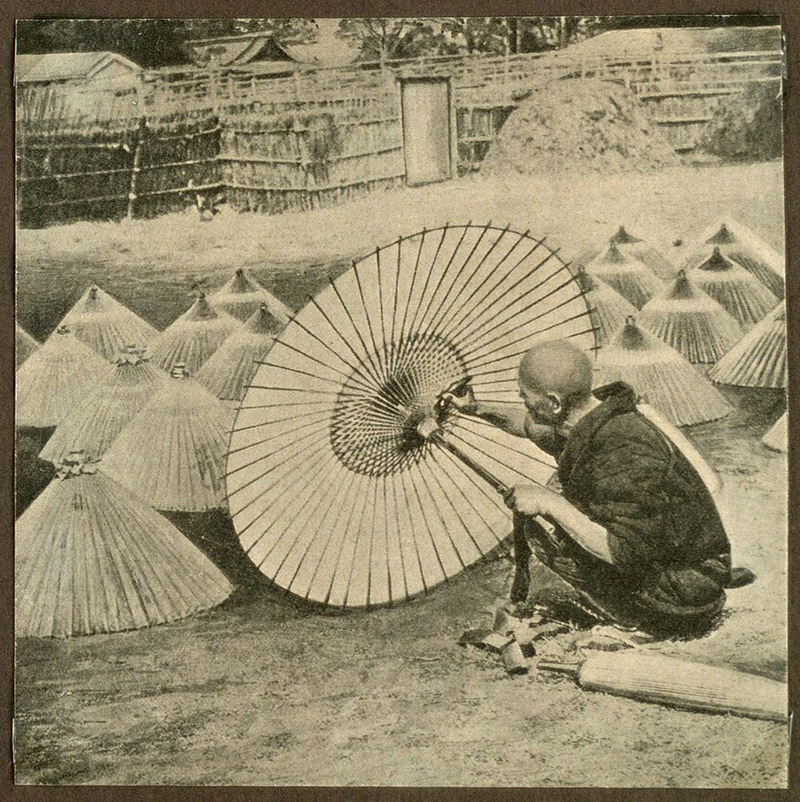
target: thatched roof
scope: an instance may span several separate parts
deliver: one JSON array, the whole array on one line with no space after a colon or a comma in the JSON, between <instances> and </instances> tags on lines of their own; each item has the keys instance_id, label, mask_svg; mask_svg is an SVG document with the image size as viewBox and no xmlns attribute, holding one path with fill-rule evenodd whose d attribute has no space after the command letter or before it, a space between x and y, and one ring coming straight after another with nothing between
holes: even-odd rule
<instances>
[{"instance_id":1,"label":"thatched roof","mask_svg":"<svg viewBox=\"0 0 800 802\"><path fill-rule=\"evenodd\" d=\"M110 362L131 342L144 346L158 334L156 329L107 293L96 285L91 285L63 318L61 324L69 325L76 337L88 345Z\"/></svg>"},{"instance_id":2,"label":"thatched roof","mask_svg":"<svg viewBox=\"0 0 800 802\"><path fill-rule=\"evenodd\" d=\"M291 311L271 293L241 268L236 270L234 276L220 288L209 296L209 301L214 308L221 310L243 321L247 320L260 309L261 305L265 305L270 318L271 333L277 334L285 327L291 316Z\"/></svg>"},{"instance_id":3,"label":"thatched roof","mask_svg":"<svg viewBox=\"0 0 800 802\"><path fill-rule=\"evenodd\" d=\"M724 355L709 373L709 377L716 383L739 386L769 388L785 388L788 382L786 313L785 302L781 303Z\"/></svg>"},{"instance_id":4,"label":"thatched roof","mask_svg":"<svg viewBox=\"0 0 800 802\"><path fill-rule=\"evenodd\" d=\"M661 252L644 240L628 232L624 225L620 225L614 234L603 242L602 246L591 248L580 255L576 261L586 264L601 255L606 250L608 243L615 243L621 252L634 258L643 263L654 272L656 276L662 279L671 278L675 272L675 267Z\"/></svg>"},{"instance_id":5,"label":"thatched roof","mask_svg":"<svg viewBox=\"0 0 800 802\"><path fill-rule=\"evenodd\" d=\"M788 450L788 411L786 411L762 438L762 443L774 451L785 452Z\"/></svg>"},{"instance_id":6,"label":"thatched roof","mask_svg":"<svg viewBox=\"0 0 800 802\"><path fill-rule=\"evenodd\" d=\"M43 428L59 425L88 395L100 383L105 381L112 367L90 348L75 337L68 326L61 325L41 347L29 356L16 373L16 425Z\"/></svg>"},{"instance_id":7,"label":"thatched roof","mask_svg":"<svg viewBox=\"0 0 800 802\"><path fill-rule=\"evenodd\" d=\"M168 378L166 373L155 367L135 347L131 347L117 357L114 369L57 428L40 453L40 458L55 463L60 462L76 449L80 449L91 458L101 457L123 429L141 410L153 394Z\"/></svg>"},{"instance_id":8,"label":"thatched roof","mask_svg":"<svg viewBox=\"0 0 800 802\"><path fill-rule=\"evenodd\" d=\"M204 511L225 507L225 461L233 416L232 411L194 380L184 375L182 367L176 366L171 377L123 430L107 452L104 461L104 471L160 511Z\"/></svg>"},{"instance_id":9,"label":"thatched roof","mask_svg":"<svg viewBox=\"0 0 800 802\"><path fill-rule=\"evenodd\" d=\"M626 318L636 312L636 308L617 292L599 278L588 273L583 265L577 267L576 279L593 311L592 316L597 327L598 345L602 347L621 329L625 322Z\"/></svg>"},{"instance_id":10,"label":"thatched roof","mask_svg":"<svg viewBox=\"0 0 800 802\"><path fill-rule=\"evenodd\" d=\"M190 375L195 375L200 367L217 349L233 331L241 325L240 321L221 310L215 310L206 298L201 292L193 305L167 328L150 344L149 351L153 364L169 372L175 365L181 364Z\"/></svg>"},{"instance_id":11,"label":"thatched roof","mask_svg":"<svg viewBox=\"0 0 800 802\"><path fill-rule=\"evenodd\" d=\"M778 304L778 298L750 273L736 262L723 256L718 246L714 246L709 256L696 267L686 273L697 285L718 302L746 329L758 322Z\"/></svg>"},{"instance_id":12,"label":"thatched roof","mask_svg":"<svg viewBox=\"0 0 800 802\"><path fill-rule=\"evenodd\" d=\"M589 273L598 277L620 294L634 306L639 309L662 288L662 281L641 260L623 252L618 244L611 241L605 251L587 263L586 268Z\"/></svg>"},{"instance_id":13,"label":"thatched roof","mask_svg":"<svg viewBox=\"0 0 800 802\"><path fill-rule=\"evenodd\" d=\"M688 270L696 267L707 259L712 248L718 247L723 256L734 261L753 275L778 298L783 298L784 292L785 258L750 229L741 223L730 218L716 221L706 228L692 241L684 258L684 268Z\"/></svg>"},{"instance_id":14,"label":"thatched roof","mask_svg":"<svg viewBox=\"0 0 800 802\"><path fill-rule=\"evenodd\" d=\"M179 619L220 604L233 590L225 576L172 524L123 487L110 479L82 454L74 454L60 466L59 474L16 522L15 582L16 628L17 636L64 637L137 629Z\"/></svg>"},{"instance_id":15,"label":"thatched roof","mask_svg":"<svg viewBox=\"0 0 800 802\"><path fill-rule=\"evenodd\" d=\"M196 378L203 386L219 398L228 401L241 401L257 366L256 361L264 358L274 342L273 329L274 320L265 303L261 306L242 327L235 331L203 365L198 372Z\"/></svg>"},{"instance_id":16,"label":"thatched roof","mask_svg":"<svg viewBox=\"0 0 800 802\"><path fill-rule=\"evenodd\" d=\"M15 363L17 370L29 356L40 347L40 343L17 324L15 325Z\"/></svg>"},{"instance_id":17,"label":"thatched roof","mask_svg":"<svg viewBox=\"0 0 800 802\"><path fill-rule=\"evenodd\" d=\"M658 410L671 422L679 426L690 425L722 418L733 410L716 388L676 350L638 326L631 316L623 328L607 346L599 351L596 363L596 384L600 385L621 380L631 385L644 400Z\"/></svg>"},{"instance_id":18,"label":"thatched roof","mask_svg":"<svg viewBox=\"0 0 800 802\"><path fill-rule=\"evenodd\" d=\"M741 326L720 304L696 286L681 269L675 279L665 289L646 304L637 318L639 325L680 352L690 363L712 364L725 354L742 336Z\"/></svg>"}]
</instances>

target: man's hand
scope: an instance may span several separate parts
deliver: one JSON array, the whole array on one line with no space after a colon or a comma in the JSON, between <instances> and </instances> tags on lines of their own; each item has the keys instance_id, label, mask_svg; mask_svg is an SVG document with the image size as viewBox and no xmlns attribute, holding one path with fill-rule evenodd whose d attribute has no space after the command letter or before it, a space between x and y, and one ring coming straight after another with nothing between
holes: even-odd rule
<instances>
[{"instance_id":1,"label":"man's hand","mask_svg":"<svg viewBox=\"0 0 800 802\"><path fill-rule=\"evenodd\" d=\"M471 386L467 385L458 389L457 394L452 392L444 393L441 397L441 402L446 405L452 406L464 415L476 415L478 411L478 404L475 398L473 390Z\"/></svg>"},{"instance_id":2,"label":"man's hand","mask_svg":"<svg viewBox=\"0 0 800 802\"><path fill-rule=\"evenodd\" d=\"M504 499L508 507L524 515L532 517L538 515L551 516L553 505L553 499L559 497L547 488L538 485L528 484L520 484L510 489Z\"/></svg>"}]
</instances>

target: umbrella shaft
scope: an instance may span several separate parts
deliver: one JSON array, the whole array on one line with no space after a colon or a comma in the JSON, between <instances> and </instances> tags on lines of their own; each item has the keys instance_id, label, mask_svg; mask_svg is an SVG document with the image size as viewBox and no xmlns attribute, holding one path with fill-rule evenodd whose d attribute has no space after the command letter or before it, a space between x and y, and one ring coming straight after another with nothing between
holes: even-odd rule
<instances>
[{"instance_id":1,"label":"umbrella shaft","mask_svg":"<svg viewBox=\"0 0 800 802\"><path fill-rule=\"evenodd\" d=\"M435 442L447 450L487 482L500 494L504 495L511 489L490 472L476 462L457 447L437 434L434 438Z\"/></svg>"}]
</instances>

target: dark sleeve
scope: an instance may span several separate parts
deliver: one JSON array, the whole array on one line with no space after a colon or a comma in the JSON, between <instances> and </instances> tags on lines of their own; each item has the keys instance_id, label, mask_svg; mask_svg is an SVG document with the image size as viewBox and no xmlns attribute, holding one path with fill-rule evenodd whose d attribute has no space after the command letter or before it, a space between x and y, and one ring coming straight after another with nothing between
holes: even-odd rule
<instances>
[{"instance_id":1,"label":"dark sleeve","mask_svg":"<svg viewBox=\"0 0 800 802\"><path fill-rule=\"evenodd\" d=\"M633 578L647 573L650 566L668 559L674 544L668 511L671 500L665 479L671 467L673 452L665 437L636 413L615 416L596 433L571 478L564 495L588 517L605 528L608 532L610 549L615 565L620 572Z\"/></svg>"}]
</instances>

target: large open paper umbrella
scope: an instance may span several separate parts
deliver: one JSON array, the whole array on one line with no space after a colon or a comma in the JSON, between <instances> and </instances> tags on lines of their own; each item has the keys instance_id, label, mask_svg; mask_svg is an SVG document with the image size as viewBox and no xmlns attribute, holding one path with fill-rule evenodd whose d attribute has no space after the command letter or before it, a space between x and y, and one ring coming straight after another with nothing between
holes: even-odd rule
<instances>
[{"instance_id":1,"label":"large open paper umbrella","mask_svg":"<svg viewBox=\"0 0 800 802\"><path fill-rule=\"evenodd\" d=\"M236 418L228 455L227 486L229 508L243 547L260 570L278 585L305 599L336 606L363 607L400 601L429 590L489 552L510 533L511 519L502 497L460 459L419 430L432 417L439 395L454 384L471 380L477 398L520 405L516 374L521 355L538 340L567 338L587 350L596 347L589 307L568 266L542 241L506 229L468 224L424 231L383 247L353 265L308 303L288 325L254 375ZM508 486L523 481L546 482L555 463L528 441L505 434L485 423L450 412L438 420L448 443Z\"/></svg>"},{"instance_id":2,"label":"large open paper umbrella","mask_svg":"<svg viewBox=\"0 0 800 802\"><path fill-rule=\"evenodd\" d=\"M141 345L145 345L158 334L156 329L95 284L89 287L61 321L61 325L68 325L78 339L87 344L107 360L112 361L127 344L134 342Z\"/></svg>"}]
</instances>

